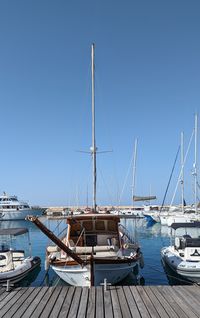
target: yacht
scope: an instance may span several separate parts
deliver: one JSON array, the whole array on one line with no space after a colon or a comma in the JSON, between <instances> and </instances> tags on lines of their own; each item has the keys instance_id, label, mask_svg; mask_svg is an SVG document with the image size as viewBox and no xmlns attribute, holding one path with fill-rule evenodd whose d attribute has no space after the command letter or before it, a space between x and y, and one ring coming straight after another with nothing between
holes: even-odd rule
<instances>
[{"instance_id":1,"label":"yacht","mask_svg":"<svg viewBox=\"0 0 200 318\"><path fill-rule=\"evenodd\" d=\"M40 216L43 214L44 210L43 208L37 207L30 207L28 203L27 202L19 201L16 195L9 195L4 192L0 197L0 220L23 220L27 217L26 216L32 214L30 215Z\"/></svg>"}]
</instances>

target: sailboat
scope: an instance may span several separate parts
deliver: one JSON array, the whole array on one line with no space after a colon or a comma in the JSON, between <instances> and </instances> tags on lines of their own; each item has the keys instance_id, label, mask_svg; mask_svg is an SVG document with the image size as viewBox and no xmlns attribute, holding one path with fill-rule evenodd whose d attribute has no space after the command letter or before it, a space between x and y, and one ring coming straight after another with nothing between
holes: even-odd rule
<instances>
[{"instance_id":1,"label":"sailboat","mask_svg":"<svg viewBox=\"0 0 200 318\"><path fill-rule=\"evenodd\" d=\"M184 205L184 190L183 185L184 187L183 178L183 170L185 159L184 161L183 154L182 155L182 167L181 172L182 176L182 207L179 213L173 213L167 217L167 225L170 226L174 223L178 223L183 222L188 223L200 220L199 213L199 211L197 207L197 187L198 183L197 178L197 145L198 125L198 117L196 113L195 115L194 136L194 160L193 169L194 169L192 174L194 177L194 206L186 207Z\"/></svg>"},{"instance_id":2,"label":"sailboat","mask_svg":"<svg viewBox=\"0 0 200 318\"><path fill-rule=\"evenodd\" d=\"M90 149L93 160L93 204L92 213L77 215L71 215L67 217L67 233L60 238L54 235L37 217L29 216L27 219L34 223L44 233L54 242L54 245L48 246L46 250L46 263L51 266L57 275L63 280L69 284L75 286L85 286L89 287L107 283L114 285L118 283L134 270L135 274L139 272L139 267L143 267L143 257L139 246L124 227L120 224L120 220L119 216L110 214L98 214L96 200L96 183L97 179L96 168L96 158L97 150L95 136L95 107L94 84L94 45L93 43L91 48L92 66L92 146Z\"/></svg>"}]
</instances>

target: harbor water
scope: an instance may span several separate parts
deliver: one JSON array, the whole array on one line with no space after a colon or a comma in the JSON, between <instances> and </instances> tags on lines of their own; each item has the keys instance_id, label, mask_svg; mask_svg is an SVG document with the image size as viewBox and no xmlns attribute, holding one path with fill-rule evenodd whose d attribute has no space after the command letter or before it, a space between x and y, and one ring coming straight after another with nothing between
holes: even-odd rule
<instances>
[{"instance_id":1,"label":"harbor water","mask_svg":"<svg viewBox=\"0 0 200 318\"><path fill-rule=\"evenodd\" d=\"M162 247L170 245L170 228L161 225L157 223L152 225L148 223L146 219L139 219L127 218L125 219L121 219L121 222L136 239L139 243L144 257L144 268L140 270L141 278L140 283L146 285L161 285L176 284L172 277L167 277L161 262L160 251ZM20 286L49 286L62 285L64 284L51 269L45 272L45 250L47 245L51 244L51 242L34 224L28 221L0 221L0 228L28 227L32 245L32 255L41 257L41 266L32 272L29 276L19 283ZM57 235L66 227L66 220L50 220L43 216L40 220ZM134 285L136 280L131 276L129 276L120 284L125 285ZM18 236L16 244L21 245L25 244L24 239ZM183 281L178 283L184 283Z\"/></svg>"}]
</instances>

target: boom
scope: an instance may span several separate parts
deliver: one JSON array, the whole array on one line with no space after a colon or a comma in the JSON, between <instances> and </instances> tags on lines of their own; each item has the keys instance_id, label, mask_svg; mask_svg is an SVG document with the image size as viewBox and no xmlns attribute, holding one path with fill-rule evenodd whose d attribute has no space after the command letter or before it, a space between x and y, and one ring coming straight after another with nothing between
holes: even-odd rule
<instances>
[{"instance_id":1,"label":"boom","mask_svg":"<svg viewBox=\"0 0 200 318\"><path fill-rule=\"evenodd\" d=\"M72 258L78 263L82 266L83 266L87 263L83 260L75 253L70 249L51 231L37 218L37 217L29 215L31 216L27 216L26 219L30 221L36 225L44 234L48 237L59 247Z\"/></svg>"}]
</instances>

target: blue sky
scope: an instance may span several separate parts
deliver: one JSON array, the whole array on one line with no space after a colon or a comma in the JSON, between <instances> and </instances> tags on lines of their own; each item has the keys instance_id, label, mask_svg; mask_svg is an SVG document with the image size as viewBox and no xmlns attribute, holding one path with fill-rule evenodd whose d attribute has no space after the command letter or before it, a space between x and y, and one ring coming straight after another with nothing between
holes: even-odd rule
<instances>
[{"instance_id":1,"label":"blue sky","mask_svg":"<svg viewBox=\"0 0 200 318\"><path fill-rule=\"evenodd\" d=\"M75 204L85 204L87 199L87 188L90 204L91 192L91 159L89 155L80 153L75 150L88 150L91 145L91 92L90 57L91 43L95 42L96 84L96 137L99 150L113 150L112 153L98 155L97 159L98 171L98 204L117 204L121 195L121 204L131 204L131 169L122 195L123 187L133 153L134 139L138 137L138 153L136 173L136 193L139 195L156 194L158 203L162 201L180 140L180 133L184 130L186 149L194 124L194 114L199 111L200 99L200 43L199 39L200 27L200 2L196 0L191 1L175 0L130 1L108 0L94 1L11 0L0 2L0 60L1 164L0 191L6 191L28 200L31 204L52 205ZM191 171L194 156L192 144L189 156L185 167L185 196L188 203L193 203L193 196ZM170 202L173 194L180 168L178 160L166 202ZM180 197L180 190L175 198L178 204Z\"/></svg>"}]
</instances>

